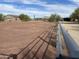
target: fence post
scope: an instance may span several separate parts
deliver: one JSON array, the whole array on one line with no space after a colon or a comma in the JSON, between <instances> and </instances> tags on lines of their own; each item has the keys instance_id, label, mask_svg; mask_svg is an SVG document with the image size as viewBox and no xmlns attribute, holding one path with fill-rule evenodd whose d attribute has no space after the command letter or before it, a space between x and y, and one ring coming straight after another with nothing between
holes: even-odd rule
<instances>
[{"instance_id":1,"label":"fence post","mask_svg":"<svg viewBox=\"0 0 79 59\"><path fill-rule=\"evenodd\" d=\"M11 54L9 59L17 59L17 55L15 54Z\"/></svg>"}]
</instances>

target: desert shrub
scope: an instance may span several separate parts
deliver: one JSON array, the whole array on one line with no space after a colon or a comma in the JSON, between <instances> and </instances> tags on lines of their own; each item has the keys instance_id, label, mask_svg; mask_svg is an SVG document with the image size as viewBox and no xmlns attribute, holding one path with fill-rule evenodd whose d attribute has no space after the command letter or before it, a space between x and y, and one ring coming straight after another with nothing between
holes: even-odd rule
<instances>
[{"instance_id":1,"label":"desert shrub","mask_svg":"<svg viewBox=\"0 0 79 59\"><path fill-rule=\"evenodd\" d=\"M79 8L76 8L78 9L74 9L76 10L70 15L71 21L75 21L73 20L77 19L79 24Z\"/></svg>"},{"instance_id":2,"label":"desert shrub","mask_svg":"<svg viewBox=\"0 0 79 59\"><path fill-rule=\"evenodd\" d=\"M19 17L22 21L28 21L32 19L27 15L23 14L20 14Z\"/></svg>"},{"instance_id":3,"label":"desert shrub","mask_svg":"<svg viewBox=\"0 0 79 59\"><path fill-rule=\"evenodd\" d=\"M4 21L4 17L3 14L0 14L0 21Z\"/></svg>"},{"instance_id":4,"label":"desert shrub","mask_svg":"<svg viewBox=\"0 0 79 59\"><path fill-rule=\"evenodd\" d=\"M53 14L49 17L48 21L51 22L56 22L62 19L59 15Z\"/></svg>"}]
</instances>

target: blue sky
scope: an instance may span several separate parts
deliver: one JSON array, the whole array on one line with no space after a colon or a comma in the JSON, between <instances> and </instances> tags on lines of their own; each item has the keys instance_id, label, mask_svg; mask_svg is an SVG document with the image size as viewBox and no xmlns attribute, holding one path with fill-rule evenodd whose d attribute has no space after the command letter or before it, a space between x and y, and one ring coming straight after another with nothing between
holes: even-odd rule
<instances>
[{"instance_id":1,"label":"blue sky","mask_svg":"<svg viewBox=\"0 0 79 59\"><path fill-rule=\"evenodd\" d=\"M22 13L27 14L32 17L35 15L37 17L41 17L50 16L52 14L57 14L61 16L62 17L68 17L75 9L79 7L79 0L0 0L0 13L2 13L6 15L9 14L17 15L22 14Z\"/></svg>"}]
</instances>

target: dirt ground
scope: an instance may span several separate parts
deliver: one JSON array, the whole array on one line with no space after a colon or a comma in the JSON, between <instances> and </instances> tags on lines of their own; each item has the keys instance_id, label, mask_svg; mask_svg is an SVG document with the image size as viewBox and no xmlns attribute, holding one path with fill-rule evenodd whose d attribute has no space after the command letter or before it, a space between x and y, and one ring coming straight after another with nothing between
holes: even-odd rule
<instances>
[{"instance_id":1,"label":"dirt ground","mask_svg":"<svg viewBox=\"0 0 79 59\"><path fill-rule=\"evenodd\" d=\"M54 23L45 22L41 21L29 21L27 22L16 22L14 23L10 22L12 23L8 22L4 22L0 23L0 54L7 54L8 55L13 54L17 54L25 47L32 41L39 36L42 32L49 31L51 27L55 25ZM55 58L56 52L56 51L55 47L53 47L50 45L47 52L46 51L46 55L49 54L51 56L49 59L51 59L51 57L53 58ZM43 58L39 58L41 53L39 52L42 52L46 49L47 43L44 42L44 43L40 49L41 50L37 53L37 57L40 59L41 59ZM34 51L38 49L36 48L40 48L37 46L41 45L42 41L40 41L35 49L34 47L33 50ZM18 59L20 59L19 56ZM47 58L48 59L47 57L45 59Z\"/></svg>"}]
</instances>

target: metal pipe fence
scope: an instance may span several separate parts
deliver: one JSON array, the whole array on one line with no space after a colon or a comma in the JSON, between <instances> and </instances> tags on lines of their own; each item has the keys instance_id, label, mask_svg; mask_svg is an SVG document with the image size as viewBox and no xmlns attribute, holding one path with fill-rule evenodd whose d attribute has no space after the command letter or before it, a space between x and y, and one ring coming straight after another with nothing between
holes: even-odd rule
<instances>
[{"instance_id":1,"label":"metal pipe fence","mask_svg":"<svg viewBox=\"0 0 79 59\"><path fill-rule=\"evenodd\" d=\"M64 26L60 23L59 23L57 35L57 42L56 46L57 52L57 59L62 59L66 58L70 59L74 58L72 59L79 59L79 47L72 37L70 35L67 30L65 30ZM60 33L61 31L64 38L64 40L68 49L69 53L69 56L67 57L63 56L63 49L61 41L61 33Z\"/></svg>"}]
</instances>

